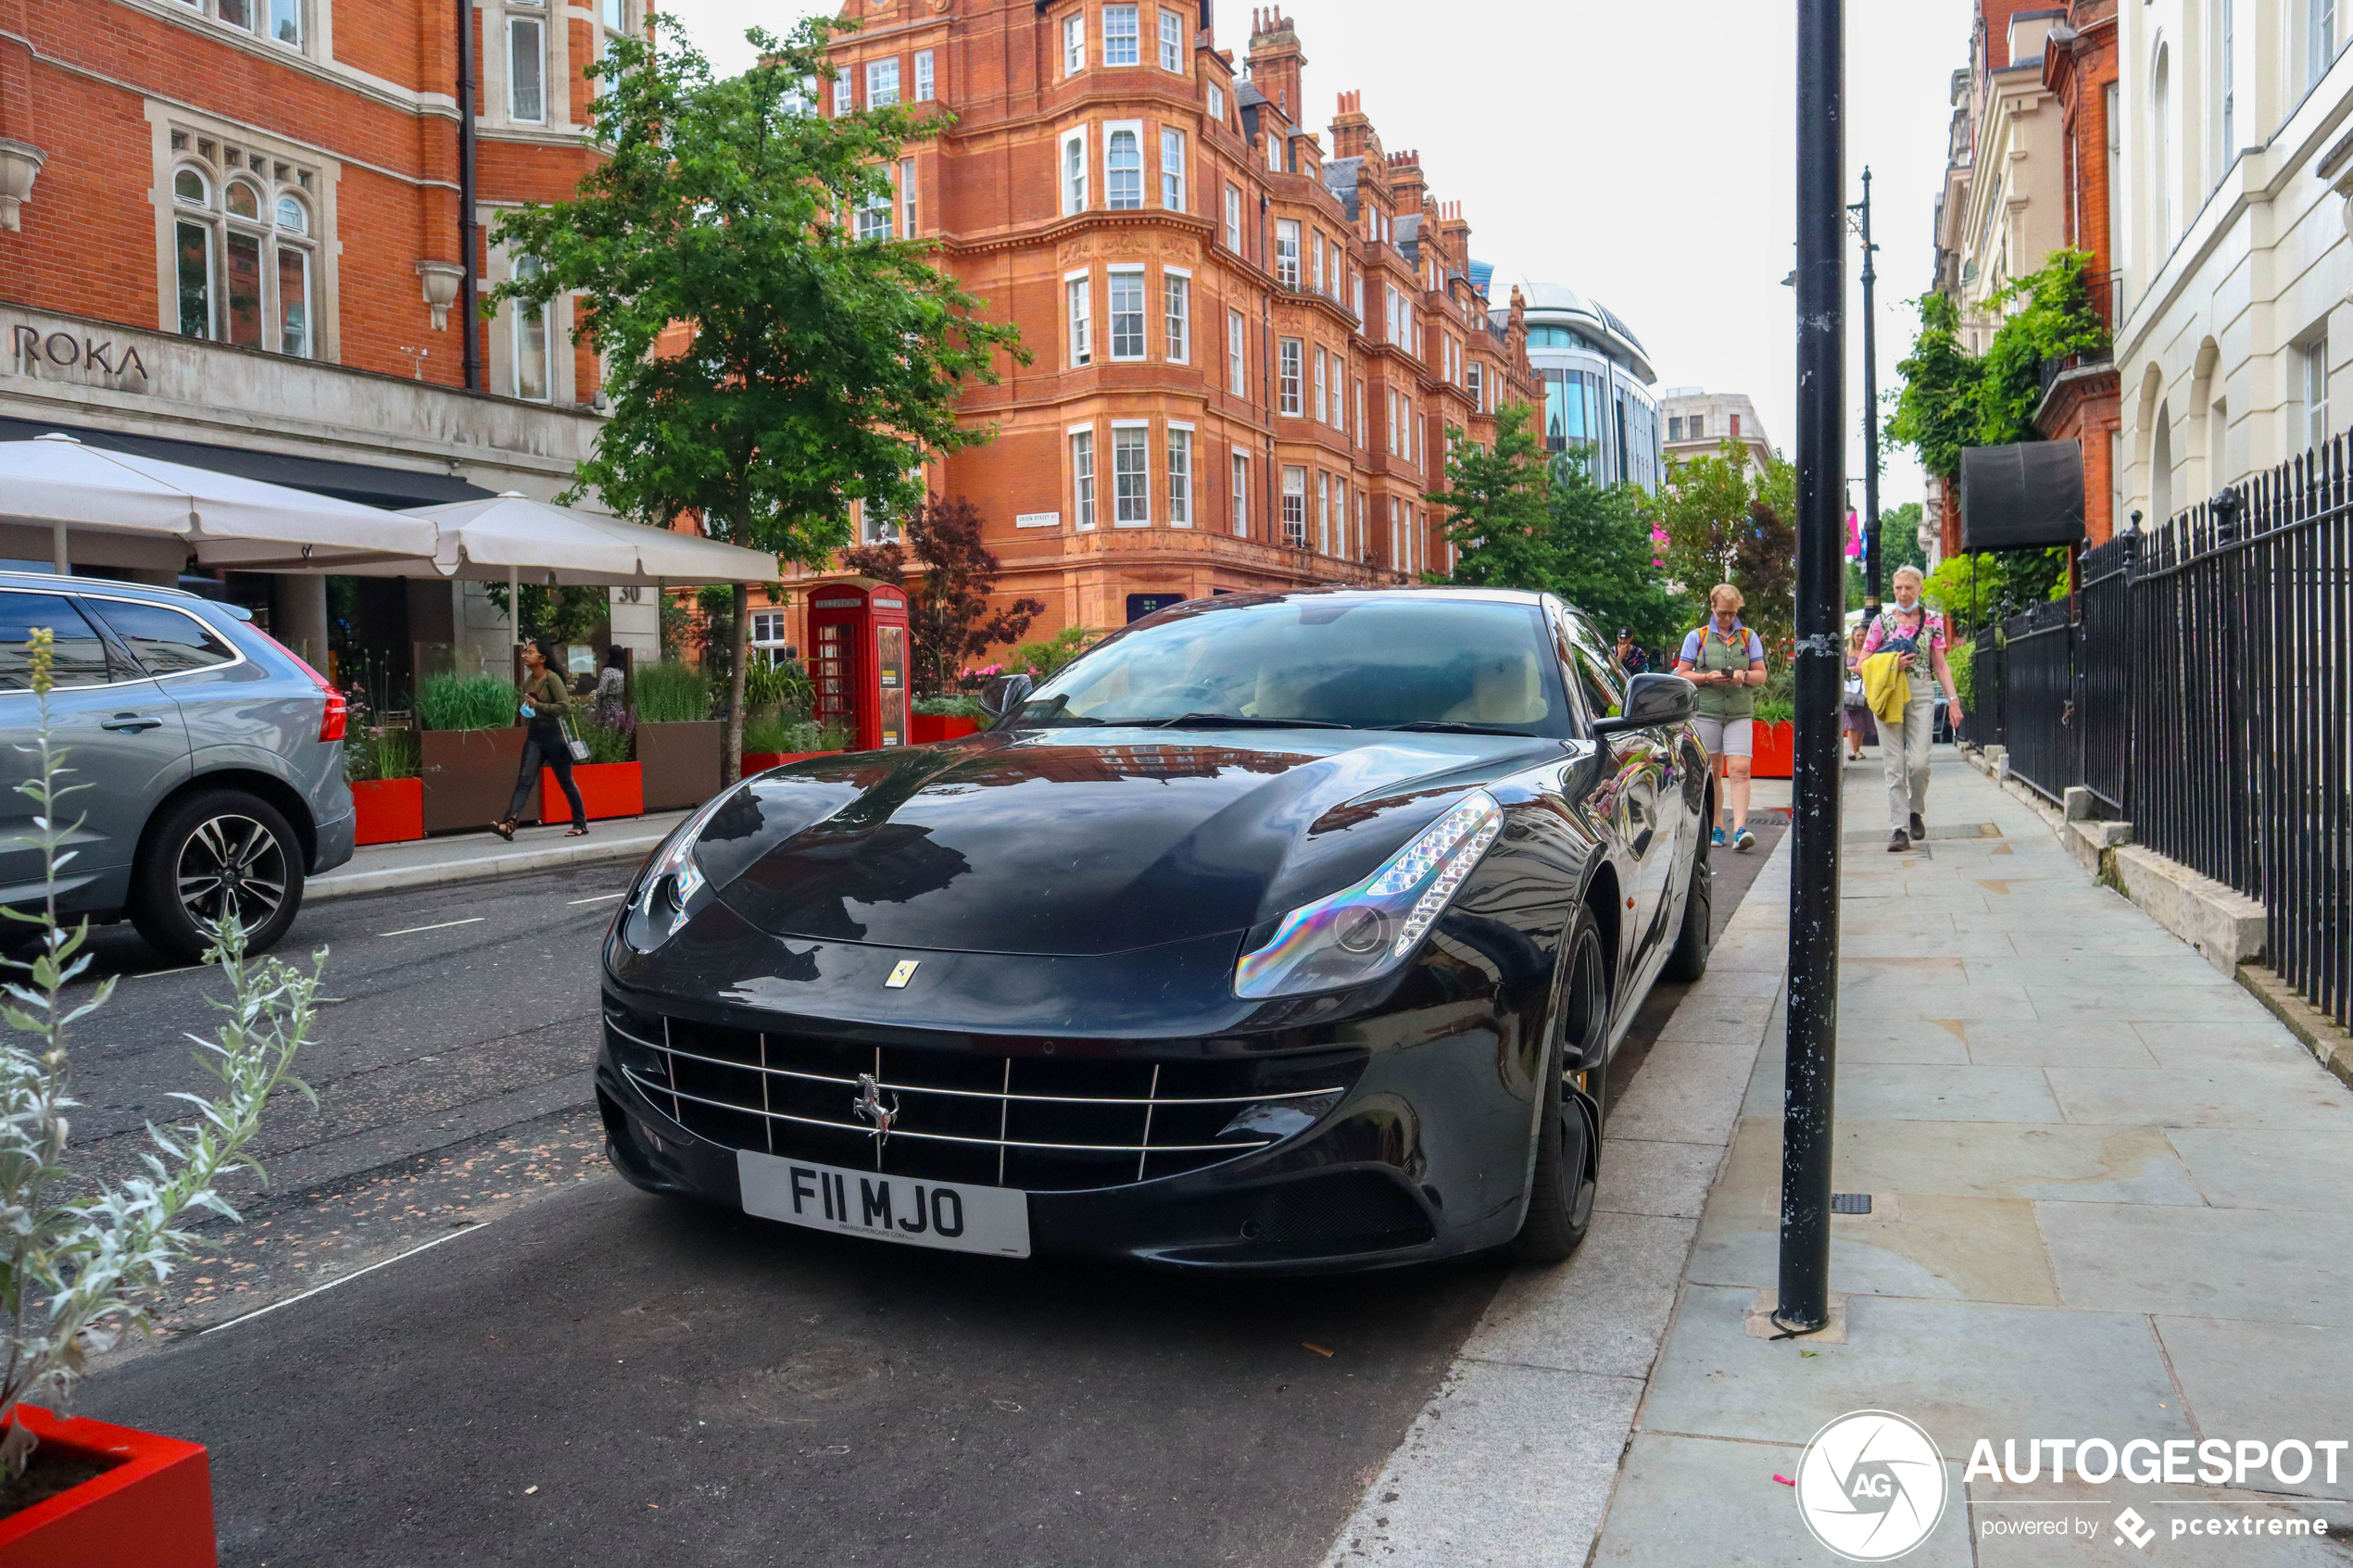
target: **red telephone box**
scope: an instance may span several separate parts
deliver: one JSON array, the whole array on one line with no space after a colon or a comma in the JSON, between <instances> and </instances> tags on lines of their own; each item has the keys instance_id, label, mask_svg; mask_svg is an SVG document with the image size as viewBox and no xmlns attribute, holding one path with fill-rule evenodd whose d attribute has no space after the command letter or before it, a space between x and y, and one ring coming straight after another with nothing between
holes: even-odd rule
<instances>
[{"instance_id":1,"label":"red telephone box","mask_svg":"<svg viewBox=\"0 0 2353 1568\"><path fill-rule=\"evenodd\" d=\"M820 722L848 726L854 733L857 750L907 745L909 721L909 631L905 594L899 587L859 577L816 589L810 601L810 671L814 691L814 716Z\"/></svg>"}]
</instances>

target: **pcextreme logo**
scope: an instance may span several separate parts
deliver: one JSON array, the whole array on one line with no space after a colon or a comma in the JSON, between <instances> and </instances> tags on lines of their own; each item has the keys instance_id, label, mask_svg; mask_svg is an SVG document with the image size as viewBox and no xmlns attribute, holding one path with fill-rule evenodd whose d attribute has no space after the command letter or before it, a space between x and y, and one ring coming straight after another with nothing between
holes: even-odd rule
<instances>
[{"instance_id":1,"label":"pcextreme logo","mask_svg":"<svg viewBox=\"0 0 2353 1568\"><path fill-rule=\"evenodd\" d=\"M1883 1562L1902 1556L1924 1541L1939 1522L1947 1501L1947 1474L1940 1452L1926 1432L1906 1418L1883 1411L1867 1410L1845 1414L1826 1424L1810 1441L1799 1464L1795 1488L1802 1517L1818 1542L1840 1558L1856 1562Z\"/></svg>"}]
</instances>

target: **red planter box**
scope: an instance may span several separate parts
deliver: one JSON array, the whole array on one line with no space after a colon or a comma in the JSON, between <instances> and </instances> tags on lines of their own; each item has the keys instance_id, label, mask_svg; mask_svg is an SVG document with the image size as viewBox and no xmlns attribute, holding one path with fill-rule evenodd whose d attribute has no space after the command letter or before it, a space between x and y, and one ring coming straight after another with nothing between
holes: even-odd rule
<instances>
[{"instance_id":1,"label":"red planter box","mask_svg":"<svg viewBox=\"0 0 2353 1568\"><path fill-rule=\"evenodd\" d=\"M118 1461L105 1473L0 1521L0 1568L217 1568L218 1561L207 1454L203 1447L90 1419L60 1419L34 1407L19 1405L14 1416L40 1436L42 1451L69 1450Z\"/></svg>"},{"instance_id":2,"label":"red planter box","mask_svg":"<svg viewBox=\"0 0 2353 1568\"><path fill-rule=\"evenodd\" d=\"M1758 778L1789 779L1793 776L1793 724L1790 721L1757 721L1753 723L1754 751L1752 776Z\"/></svg>"},{"instance_id":3,"label":"red planter box","mask_svg":"<svg viewBox=\"0 0 2353 1568\"><path fill-rule=\"evenodd\" d=\"M422 779L406 778L351 784L357 818L356 843L361 846L418 840L425 836Z\"/></svg>"},{"instance_id":4,"label":"red planter box","mask_svg":"<svg viewBox=\"0 0 2353 1568\"><path fill-rule=\"evenodd\" d=\"M978 732L981 726L977 721L962 716L913 714L910 717L910 743L919 745L935 743Z\"/></svg>"},{"instance_id":5,"label":"red planter box","mask_svg":"<svg viewBox=\"0 0 2353 1568\"><path fill-rule=\"evenodd\" d=\"M634 762L573 765L573 780L581 795L585 814L591 821L644 815L641 764ZM554 771L543 767L539 797L542 822L569 822L568 806Z\"/></svg>"}]
</instances>

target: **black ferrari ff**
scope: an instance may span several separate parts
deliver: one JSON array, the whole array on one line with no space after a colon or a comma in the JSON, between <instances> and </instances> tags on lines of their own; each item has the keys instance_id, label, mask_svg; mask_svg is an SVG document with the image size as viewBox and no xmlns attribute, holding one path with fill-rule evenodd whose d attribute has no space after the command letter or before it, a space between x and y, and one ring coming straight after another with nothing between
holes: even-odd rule
<instances>
[{"instance_id":1,"label":"black ferrari ff","mask_svg":"<svg viewBox=\"0 0 2353 1568\"><path fill-rule=\"evenodd\" d=\"M1096 1254L1201 1269L1284 1271L1399 1264L1502 1246L1530 1261L1564 1258L1584 1236L1595 1188L1604 1065L1655 976L1697 979L1708 960L1711 772L1689 721L1693 688L1674 675L1624 676L1592 627L1554 597L1509 590L1315 590L1189 601L1134 622L1039 684L1007 682L988 729L945 744L812 759L748 779L695 812L642 869L606 940L598 1094L614 1165L637 1185L838 1233L997 1255Z\"/></svg>"}]
</instances>

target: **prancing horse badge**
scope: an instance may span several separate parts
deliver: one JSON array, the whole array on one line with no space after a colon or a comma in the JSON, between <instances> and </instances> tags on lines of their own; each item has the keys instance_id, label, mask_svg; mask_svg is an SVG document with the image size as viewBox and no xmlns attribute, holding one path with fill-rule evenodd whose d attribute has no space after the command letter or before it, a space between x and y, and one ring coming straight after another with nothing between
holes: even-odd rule
<instances>
[{"instance_id":1,"label":"prancing horse badge","mask_svg":"<svg viewBox=\"0 0 2353 1568\"><path fill-rule=\"evenodd\" d=\"M895 965L885 984L887 988L904 988L911 981L918 967L920 960L901 960Z\"/></svg>"}]
</instances>

